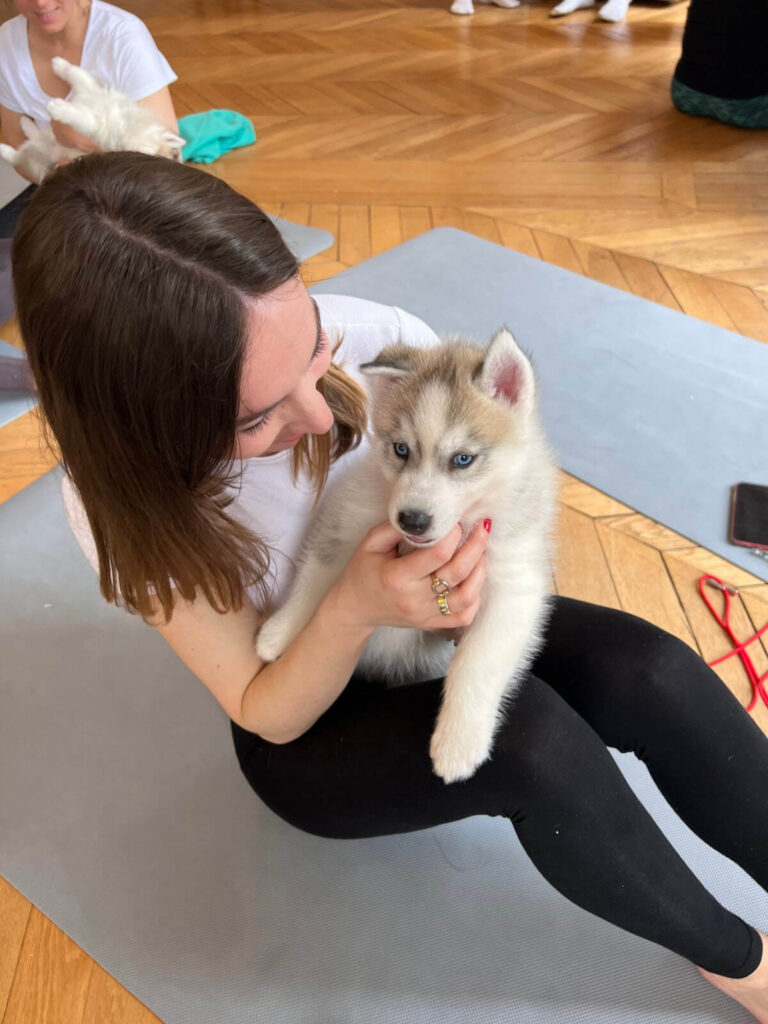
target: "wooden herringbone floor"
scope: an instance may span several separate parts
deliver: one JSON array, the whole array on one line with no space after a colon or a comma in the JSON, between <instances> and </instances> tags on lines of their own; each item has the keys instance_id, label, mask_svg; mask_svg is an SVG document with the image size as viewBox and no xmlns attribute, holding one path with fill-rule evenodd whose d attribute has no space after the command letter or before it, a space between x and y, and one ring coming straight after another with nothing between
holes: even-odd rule
<instances>
[{"instance_id":1,"label":"wooden herringbone floor","mask_svg":"<svg viewBox=\"0 0 768 1024\"><path fill-rule=\"evenodd\" d=\"M214 4L188 0L136 0L123 4L144 19L181 79L173 91L179 115L216 106L237 109L255 120L258 146L231 154L210 169L275 213L332 230L337 242L305 267L308 282L321 279L433 226L450 224L768 343L768 154L763 133L742 131L677 114L668 102L669 80L679 52L685 5L635 4L623 25L600 24L589 11L558 22L547 18L548 3L532 3L513 11L481 6L473 19L452 17L441 0L260 0L220 0ZM728 649L695 590L701 571L714 571L742 589L735 626L744 636L768 619L768 586L577 480L563 476L560 555L554 581L558 592L627 609L659 623L711 659ZM0 1018L3 1024L147 1024L157 1019L14 889L0 880ZM40 453L35 419L29 415L0 430L0 501L42 474L50 461ZM726 662L719 674L743 702L749 688L739 666ZM768 660L762 648L755 659L763 672ZM768 732L765 708L755 717ZM19 340L11 324L0 335Z\"/></svg>"}]
</instances>

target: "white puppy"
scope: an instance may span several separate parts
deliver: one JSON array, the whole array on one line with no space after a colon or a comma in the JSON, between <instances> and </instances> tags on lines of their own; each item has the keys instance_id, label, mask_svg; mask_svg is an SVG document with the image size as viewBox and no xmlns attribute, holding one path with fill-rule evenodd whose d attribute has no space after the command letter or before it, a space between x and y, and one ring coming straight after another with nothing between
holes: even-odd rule
<instances>
[{"instance_id":1,"label":"white puppy","mask_svg":"<svg viewBox=\"0 0 768 1024\"><path fill-rule=\"evenodd\" d=\"M447 783L469 777L489 756L504 707L539 647L546 616L555 492L555 463L537 419L534 376L530 363L506 329L496 333L488 348L452 338L435 348L419 349L397 344L384 349L363 371L377 377L373 407L373 438L368 455L326 490L288 601L260 628L256 650L263 660L274 661L302 629L368 530L387 518L403 535L405 548L434 544L460 522L466 536L478 520L493 520L487 551L487 573L480 610L455 647L438 634L414 629L377 628L360 661L361 670L392 683L445 676L442 704L429 748L435 772ZM424 601L437 600L426 591Z\"/></svg>"},{"instance_id":2,"label":"white puppy","mask_svg":"<svg viewBox=\"0 0 768 1024\"><path fill-rule=\"evenodd\" d=\"M53 71L72 87L70 99L53 99L46 105L51 119L69 126L92 141L103 151L130 150L178 159L185 140L159 121L153 112L135 102L117 90L100 85L90 73L60 57L53 57L52 64ZM16 150L6 145L0 145L0 156L18 168L25 171L38 182L62 159L72 159L83 154L80 150L60 146L50 129L39 129L29 118L22 118L22 128L28 140Z\"/></svg>"}]
</instances>

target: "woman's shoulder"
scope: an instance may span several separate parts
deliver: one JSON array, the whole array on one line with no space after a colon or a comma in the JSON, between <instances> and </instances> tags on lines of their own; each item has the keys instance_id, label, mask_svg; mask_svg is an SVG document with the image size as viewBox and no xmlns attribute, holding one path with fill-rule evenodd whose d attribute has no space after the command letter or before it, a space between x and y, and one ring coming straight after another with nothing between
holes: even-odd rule
<instances>
[{"instance_id":1,"label":"woman's shoulder","mask_svg":"<svg viewBox=\"0 0 768 1024\"><path fill-rule=\"evenodd\" d=\"M147 38L151 39L151 34L142 20L132 13L101 0L94 0L93 4L89 29L89 47L95 45L99 47L109 44L117 47L128 45L137 40L146 41Z\"/></svg>"},{"instance_id":2,"label":"woman's shoulder","mask_svg":"<svg viewBox=\"0 0 768 1024\"><path fill-rule=\"evenodd\" d=\"M20 46L26 26L26 20L20 15L18 15L0 24L0 51L3 55L3 59L7 60L20 54Z\"/></svg>"},{"instance_id":3,"label":"woman's shoulder","mask_svg":"<svg viewBox=\"0 0 768 1024\"><path fill-rule=\"evenodd\" d=\"M90 27L102 30L134 30L141 29L148 31L139 17L128 11L102 0L93 0Z\"/></svg>"},{"instance_id":4,"label":"woman's shoulder","mask_svg":"<svg viewBox=\"0 0 768 1024\"><path fill-rule=\"evenodd\" d=\"M420 318L396 306L383 304L366 299L340 294L316 294L315 298L318 304L323 325L328 333L336 335L338 339L358 342L364 338L382 346L396 341L423 346L437 344L439 340L434 331Z\"/></svg>"},{"instance_id":5,"label":"woman's shoulder","mask_svg":"<svg viewBox=\"0 0 768 1024\"><path fill-rule=\"evenodd\" d=\"M62 498L67 519L70 527L83 553L94 569L98 572L99 564L97 550L90 527L87 515L78 492L69 476L65 474L62 478L61 484Z\"/></svg>"}]
</instances>

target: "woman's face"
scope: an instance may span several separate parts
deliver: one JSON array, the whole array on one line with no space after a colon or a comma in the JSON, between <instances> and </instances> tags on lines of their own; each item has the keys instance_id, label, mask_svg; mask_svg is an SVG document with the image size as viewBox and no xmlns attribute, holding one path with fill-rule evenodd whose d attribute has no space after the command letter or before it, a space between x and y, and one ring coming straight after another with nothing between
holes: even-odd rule
<instances>
[{"instance_id":1,"label":"woman's face","mask_svg":"<svg viewBox=\"0 0 768 1024\"><path fill-rule=\"evenodd\" d=\"M333 414L315 385L329 368L331 358L330 343L321 327L318 308L299 279L295 278L251 304L238 410L236 457L242 459L273 454L291 448L305 433L324 434L333 426Z\"/></svg>"},{"instance_id":2,"label":"woman's face","mask_svg":"<svg viewBox=\"0 0 768 1024\"><path fill-rule=\"evenodd\" d=\"M47 34L54 34L63 30L71 20L81 12L82 4L79 0L13 0L16 8L22 16L26 18L31 25Z\"/></svg>"}]
</instances>

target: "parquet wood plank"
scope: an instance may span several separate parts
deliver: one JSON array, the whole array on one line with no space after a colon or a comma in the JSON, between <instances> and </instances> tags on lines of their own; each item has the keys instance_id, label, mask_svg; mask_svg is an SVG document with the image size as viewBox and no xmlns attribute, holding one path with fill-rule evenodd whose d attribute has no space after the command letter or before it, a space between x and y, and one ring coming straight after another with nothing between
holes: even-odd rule
<instances>
[{"instance_id":1,"label":"parquet wood plank","mask_svg":"<svg viewBox=\"0 0 768 1024\"><path fill-rule=\"evenodd\" d=\"M0 502L4 501L37 479L56 464L56 460L43 444L40 429L40 423L37 412L33 410L0 427Z\"/></svg>"},{"instance_id":2,"label":"parquet wood plank","mask_svg":"<svg viewBox=\"0 0 768 1024\"><path fill-rule=\"evenodd\" d=\"M503 244L507 247L536 258L541 258L541 253L533 233L530 229L521 225L511 223L505 220L497 219L496 224Z\"/></svg>"},{"instance_id":3,"label":"parquet wood plank","mask_svg":"<svg viewBox=\"0 0 768 1024\"><path fill-rule=\"evenodd\" d=\"M432 206L432 219L434 228L443 227L454 227L464 231L464 212L461 208L449 207Z\"/></svg>"},{"instance_id":4,"label":"parquet wood plank","mask_svg":"<svg viewBox=\"0 0 768 1024\"><path fill-rule=\"evenodd\" d=\"M162 1024L161 1020L141 1003L104 970L98 964L94 963L82 1024Z\"/></svg>"},{"instance_id":5,"label":"parquet wood plank","mask_svg":"<svg viewBox=\"0 0 768 1024\"><path fill-rule=\"evenodd\" d=\"M335 261L320 262L314 263L310 261L302 266L302 279L307 286L334 276L348 268L348 264Z\"/></svg>"},{"instance_id":6,"label":"parquet wood plank","mask_svg":"<svg viewBox=\"0 0 768 1024\"><path fill-rule=\"evenodd\" d=\"M478 213L467 209L464 213L464 230L492 242L499 244L501 243L501 236L495 219L483 214Z\"/></svg>"},{"instance_id":7,"label":"parquet wood plank","mask_svg":"<svg viewBox=\"0 0 768 1024\"><path fill-rule=\"evenodd\" d=\"M595 488L561 470L559 474L559 488L558 493L561 502L576 511L582 512L592 517L627 515L635 513L632 509L613 498L599 491Z\"/></svg>"},{"instance_id":8,"label":"parquet wood plank","mask_svg":"<svg viewBox=\"0 0 768 1024\"><path fill-rule=\"evenodd\" d=\"M716 297L706 281L701 277L677 268L665 266L660 268L661 274L685 313L706 321L736 331L736 325Z\"/></svg>"},{"instance_id":9,"label":"parquet wood plank","mask_svg":"<svg viewBox=\"0 0 768 1024\"><path fill-rule=\"evenodd\" d=\"M695 546L691 540L654 521L639 513L629 515L625 514L614 516L600 516L603 525L618 530L628 536L636 539L660 551L689 549Z\"/></svg>"},{"instance_id":10,"label":"parquet wood plank","mask_svg":"<svg viewBox=\"0 0 768 1024\"><path fill-rule=\"evenodd\" d=\"M340 261L347 265L354 265L370 257L371 253L370 226L370 220L368 207L363 205L341 205L340 210L339 237L339 249Z\"/></svg>"},{"instance_id":11,"label":"parquet wood plank","mask_svg":"<svg viewBox=\"0 0 768 1024\"><path fill-rule=\"evenodd\" d=\"M2 1024L82 1024L93 962L75 943L34 907L30 914Z\"/></svg>"},{"instance_id":12,"label":"parquet wood plank","mask_svg":"<svg viewBox=\"0 0 768 1024\"><path fill-rule=\"evenodd\" d=\"M750 337L763 342L768 342L768 311L752 290L745 286L720 280L714 277L709 277L706 284L731 319L738 331Z\"/></svg>"},{"instance_id":13,"label":"parquet wood plank","mask_svg":"<svg viewBox=\"0 0 768 1024\"><path fill-rule=\"evenodd\" d=\"M31 903L6 881L0 877L0 1021L3 1021L15 973L18 966L24 939L32 909Z\"/></svg>"},{"instance_id":14,"label":"parquet wood plank","mask_svg":"<svg viewBox=\"0 0 768 1024\"><path fill-rule=\"evenodd\" d=\"M672 633L695 649L696 642L660 552L650 546L598 520L595 525L619 600L624 609L647 620Z\"/></svg>"},{"instance_id":15,"label":"parquet wood plank","mask_svg":"<svg viewBox=\"0 0 768 1024\"><path fill-rule=\"evenodd\" d=\"M620 602L597 534L594 519L563 504L559 514L557 549L554 564L554 575L557 592L562 596L571 597L610 607L619 608Z\"/></svg>"},{"instance_id":16,"label":"parquet wood plank","mask_svg":"<svg viewBox=\"0 0 768 1024\"><path fill-rule=\"evenodd\" d=\"M409 207L401 207L401 228L403 241L407 241L432 229L432 223L429 206Z\"/></svg>"},{"instance_id":17,"label":"parquet wood plank","mask_svg":"<svg viewBox=\"0 0 768 1024\"><path fill-rule=\"evenodd\" d=\"M324 257L324 260L338 260L339 256L339 208L337 204L311 204L309 225L329 232L335 237L331 247L313 259Z\"/></svg>"},{"instance_id":18,"label":"parquet wood plank","mask_svg":"<svg viewBox=\"0 0 768 1024\"><path fill-rule=\"evenodd\" d=\"M587 276L603 283L626 291L630 290L627 282L613 254L608 250L580 240L574 240L572 244L583 273Z\"/></svg>"},{"instance_id":19,"label":"parquet wood plank","mask_svg":"<svg viewBox=\"0 0 768 1024\"><path fill-rule=\"evenodd\" d=\"M287 202L282 205L281 216L286 219L305 226L309 224L310 214L310 204L307 202Z\"/></svg>"},{"instance_id":20,"label":"parquet wood plank","mask_svg":"<svg viewBox=\"0 0 768 1024\"><path fill-rule=\"evenodd\" d=\"M626 253L616 252L613 256L633 294L665 305L678 311L682 310L680 304L675 297L655 264L650 261L636 257Z\"/></svg>"},{"instance_id":21,"label":"parquet wood plank","mask_svg":"<svg viewBox=\"0 0 768 1024\"><path fill-rule=\"evenodd\" d=\"M705 548L697 546L692 546L674 551L675 558L679 561L687 563L695 569L697 576L711 574L732 586L740 588L748 587L752 590L767 586L758 577Z\"/></svg>"},{"instance_id":22,"label":"parquet wood plank","mask_svg":"<svg viewBox=\"0 0 768 1024\"><path fill-rule=\"evenodd\" d=\"M662 193L665 198L692 209L697 209L696 183L694 169L690 163L665 165L662 171Z\"/></svg>"},{"instance_id":23,"label":"parquet wood plank","mask_svg":"<svg viewBox=\"0 0 768 1024\"><path fill-rule=\"evenodd\" d=\"M545 231L537 230L532 233L543 260L579 274L583 273L582 265L572 243L568 238Z\"/></svg>"},{"instance_id":24,"label":"parquet wood plank","mask_svg":"<svg viewBox=\"0 0 768 1024\"><path fill-rule=\"evenodd\" d=\"M403 241L403 233L399 206L376 206L371 208L371 252L373 256L381 252L394 247Z\"/></svg>"}]
</instances>

